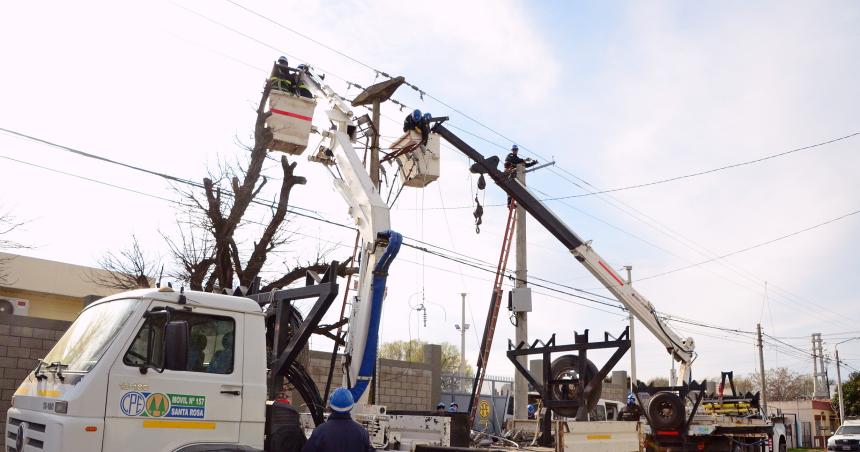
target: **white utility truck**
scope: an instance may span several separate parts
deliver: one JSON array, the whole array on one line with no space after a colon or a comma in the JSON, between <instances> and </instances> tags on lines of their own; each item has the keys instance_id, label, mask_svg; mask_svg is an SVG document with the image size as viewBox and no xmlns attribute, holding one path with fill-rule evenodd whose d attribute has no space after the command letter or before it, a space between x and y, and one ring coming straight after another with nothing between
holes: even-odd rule
<instances>
[{"instance_id":1,"label":"white utility truck","mask_svg":"<svg viewBox=\"0 0 860 452\"><path fill-rule=\"evenodd\" d=\"M93 451L179 451L183 452L293 450L304 442L303 426L323 423L325 403L309 375L297 360L310 335L325 328L319 324L338 292L336 277L337 261L317 282L309 274L306 286L246 296L175 290L169 287L131 291L102 299L87 306L51 351L17 389L7 414L4 452ZM388 414L385 408L365 403L376 361L378 331L388 269L400 246L401 235L389 230L389 211L353 147L359 126L348 104L305 68L297 72L316 97L328 100L326 115L332 127L322 132L323 142L312 160L331 166L334 186L346 201L360 236L360 268L345 339L347 360L343 382L358 402L353 416L368 427L374 447L397 449L422 444L449 446L468 441L467 415ZM272 149L300 153L306 148L315 100L289 93L271 91L268 126L275 136ZM438 176L438 138L434 138L435 150L414 146L401 152L407 157L416 153L429 154L409 174L427 184ZM285 378L301 395L313 421L279 399ZM292 301L317 297L305 319L298 316ZM384 82L376 85L382 96L390 95L399 83Z\"/></svg>"}]
</instances>

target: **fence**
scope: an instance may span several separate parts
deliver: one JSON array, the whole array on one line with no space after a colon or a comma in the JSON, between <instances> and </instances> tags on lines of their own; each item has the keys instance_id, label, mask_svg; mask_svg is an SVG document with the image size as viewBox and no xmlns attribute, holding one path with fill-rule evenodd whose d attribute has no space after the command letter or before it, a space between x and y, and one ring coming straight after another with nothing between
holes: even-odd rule
<instances>
[{"instance_id":1,"label":"fence","mask_svg":"<svg viewBox=\"0 0 860 452\"><path fill-rule=\"evenodd\" d=\"M483 412L487 415L483 417L481 412L477 413L472 429L498 435L503 431L505 416L510 410L511 397L513 384L513 377L486 376L480 391L480 399L489 406L488 412ZM445 404L457 403L459 411L466 412L469 408L471 393L474 383L474 376L461 376L450 374L443 374L441 378L442 385L441 400Z\"/></svg>"}]
</instances>

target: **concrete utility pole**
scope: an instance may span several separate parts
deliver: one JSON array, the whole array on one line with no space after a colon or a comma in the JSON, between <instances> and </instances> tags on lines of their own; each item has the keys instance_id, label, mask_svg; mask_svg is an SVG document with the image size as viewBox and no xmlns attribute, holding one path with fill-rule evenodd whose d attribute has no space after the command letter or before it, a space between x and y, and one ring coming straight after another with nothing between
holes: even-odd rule
<instances>
[{"instance_id":1,"label":"concrete utility pole","mask_svg":"<svg viewBox=\"0 0 860 452\"><path fill-rule=\"evenodd\" d=\"M517 205L516 229L516 288L525 288L527 277L527 242L526 225L527 213L522 206ZM525 378L520 373L516 371L514 382L514 419L527 419L528 415L527 409L528 401L528 384ZM514 312L516 322L515 331L515 344L528 343L528 329L527 312ZM516 170L517 180L525 187L525 165L519 164ZM528 368L526 357L522 356L517 358L521 366Z\"/></svg>"},{"instance_id":2,"label":"concrete utility pole","mask_svg":"<svg viewBox=\"0 0 860 452\"><path fill-rule=\"evenodd\" d=\"M354 98L351 104L353 106L363 106L372 105L372 116L373 134L371 137L371 150L369 160L369 175L375 187L379 190L380 186L380 179L379 175L380 169L379 149L380 119L380 109L381 103L387 101L394 93L405 81L405 77L399 76L370 86L366 88Z\"/></svg>"},{"instance_id":3,"label":"concrete utility pole","mask_svg":"<svg viewBox=\"0 0 860 452\"><path fill-rule=\"evenodd\" d=\"M838 345L851 341L855 340L860 339L860 337L853 337L839 342L834 345L834 349L836 362L837 378L837 390L839 401L840 419L840 423L844 422L845 418L844 413L844 404L842 387L841 374L841 362L839 356L838 349Z\"/></svg>"},{"instance_id":4,"label":"concrete utility pole","mask_svg":"<svg viewBox=\"0 0 860 452\"><path fill-rule=\"evenodd\" d=\"M629 334L630 346L631 368L630 376L631 380L631 392L635 392L637 379L636 374L635 340L634 333L635 319L631 311L629 318ZM627 272L627 281L628 285L632 285L632 266L629 265L624 267Z\"/></svg>"},{"instance_id":5,"label":"concrete utility pole","mask_svg":"<svg viewBox=\"0 0 860 452\"><path fill-rule=\"evenodd\" d=\"M376 98L373 103L372 114L372 119L374 130L371 141L370 166L370 176L373 183L378 191L380 188L380 173L379 143L380 105L380 101Z\"/></svg>"},{"instance_id":6,"label":"concrete utility pole","mask_svg":"<svg viewBox=\"0 0 860 452\"><path fill-rule=\"evenodd\" d=\"M766 382L764 365L763 360L763 346L761 325L757 323L757 344L759 356L760 385L761 385L760 391L761 395L760 401L762 412L765 417L767 416L767 403Z\"/></svg>"},{"instance_id":7,"label":"concrete utility pole","mask_svg":"<svg viewBox=\"0 0 860 452\"><path fill-rule=\"evenodd\" d=\"M840 369L841 365L838 350L836 347L834 347L835 351L836 366L837 376L837 392L839 401L839 405L840 425L844 420L844 404L842 388L841 373Z\"/></svg>"},{"instance_id":8,"label":"concrete utility pole","mask_svg":"<svg viewBox=\"0 0 860 452\"><path fill-rule=\"evenodd\" d=\"M459 374L462 378L466 376L465 365L466 367L465 354L465 345L466 331L469 329L470 325L466 323L465 311L466 293L461 293L462 300L461 301L461 322L459 325L455 325L455 328L460 331L461 338L460 357Z\"/></svg>"}]
</instances>

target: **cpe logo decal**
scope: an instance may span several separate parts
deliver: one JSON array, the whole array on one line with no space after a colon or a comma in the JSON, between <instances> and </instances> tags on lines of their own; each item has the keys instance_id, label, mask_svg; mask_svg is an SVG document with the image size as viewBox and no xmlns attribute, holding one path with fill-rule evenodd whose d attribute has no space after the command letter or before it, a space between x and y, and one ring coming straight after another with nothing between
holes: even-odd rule
<instances>
[{"instance_id":1,"label":"cpe logo decal","mask_svg":"<svg viewBox=\"0 0 860 452\"><path fill-rule=\"evenodd\" d=\"M120 399L120 407L122 412L127 416L137 416L141 414L145 407L145 396L139 392L128 392Z\"/></svg>"},{"instance_id":2,"label":"cpe logo decal","mask_svg":"<svg viewBox=\"0 0 860 452\"><path fill-rule=\"evenodd\" d=\"M139 392L132 391L124 394L120 400L120 408L126 416L177 418L201 419L205 417L206 397L197 395Z\"/></svg>"}]
</instances>

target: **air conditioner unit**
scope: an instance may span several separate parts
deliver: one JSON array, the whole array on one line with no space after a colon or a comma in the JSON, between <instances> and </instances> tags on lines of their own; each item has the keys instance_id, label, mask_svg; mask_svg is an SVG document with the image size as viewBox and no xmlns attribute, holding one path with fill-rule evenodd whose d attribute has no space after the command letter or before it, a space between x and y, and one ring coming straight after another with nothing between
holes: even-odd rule
<instances>
[{"instance_id":1,"label":"air conditioner unit","mask_svg":"<svg viewBox=\"0 0 860 452\"><path fill-rule=\"evenodd\" d=\"M10 314L23 316L27 316L29 312L30 300L8 297L0 297L0 314Z\"/></svg>"}]
</instances>

